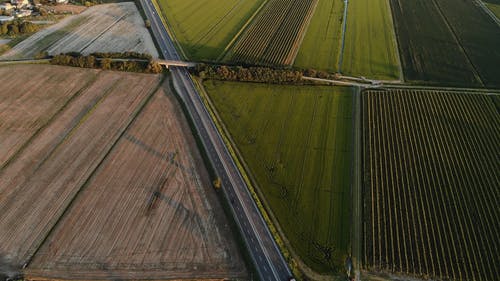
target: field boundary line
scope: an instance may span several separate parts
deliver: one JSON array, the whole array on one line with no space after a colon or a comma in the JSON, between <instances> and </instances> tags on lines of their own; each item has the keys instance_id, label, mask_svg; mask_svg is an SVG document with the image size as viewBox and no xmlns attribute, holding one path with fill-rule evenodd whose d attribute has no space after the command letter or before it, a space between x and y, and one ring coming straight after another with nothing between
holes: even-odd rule
<instances>
[{"instance_id":1,"label":"field boundary line","mask_svg":"<svg viewBox=\"0 0 500 281\"><path fill-rule=\"evenodd\" d=\"M388 10L389 14L388 14L391 26L391 32L393 36L392 37L393 47L396 52L396 58L398 63L399 73L399 81L403 83L405 82L404 72L403 69L398 40L396 29L396 26L394 20L394 15L392 11L393 10L391 2L391 0L384 0L386 3L386 7L389 11Z\"/></svg>"},{"instance_id":2,"label":"field boundary line","mask_svg":"<svg viewBox=\"0 0 500 281\"><path fill-rule=\"evenodd\" d=\"M362 179L363 170L362 159L363 150L362 141L363 136L362 123L363 118L362 101L362 92L360 87L353 87L353 127L352 131L353 137L353 158L351 170L352 183L351 196L353 202L352 207L352 216L351 239L351 251L354 273L356 281L360 281L360 271L362 267L362 250L363 246L362 241L362 230L363 212L362 208L363 204Z\"/></svg>"},{"instance_id":3,"label":"field boundary line","mask_svg":"<svg viewBox=\"0 0 500 281\"><path fill-rule=\"evenodd\" d=\"M99 77L100 73L98 72L92 79L85 84L67 100L67 102L58 109L38 130L36 130L34 134L8 159L4 163L0 168L0 176L3 172L3 170L15 160L39 134L44 130L64 111L71 103L91 86Z\"/></svg>"},{"instance_id":4,"label":"field boundary line","mask_svg":"<svg viewBox=\"0 0 500 281\"><path fill-rule=\"evenodd\" d=\"M91 40L81 48L79 52L81 53L82 52L87 48L101 37L118 23L124 19L126 17L127 17L131 15L132 14L128 13L124 15L123 15L107 27Z\"/></svg>"},{"instance_id":5,"label":"field boundary line","mask_svg":"<svg viewBox=\"0 0 500 281\"><path fill-rule=\"evenodd\" d=\"M246 22L238 32L228 44L223 51L216 60L218 61L222 61L226 59L225 57L227 56L229 51L234 45L241 37L241 36L247 29L252 23L257 15L258 15L263 8L269 1L270 0L264 0L263 2L252 15Z\"/></svg>"},{"instance_id":6,"label":"field boundary line","mask_svg":"<svg viewBox=\"0 0 500 281\"><path fill-rule=\"evenodd\" d=\"M90 181L103 164L108 158L109 154L113 151L117 144L135 121L139 115L150 101L155 94L160 88L165 78L165 75L162 75L161 79L158 81L158 85L152 89L150 93L145 97L144 101L141 102L131 115L130 119L112 143L106 152L82 185L78 189L68 203L66 207L62 210L57 219L47 233L35 250L28 258L26 262L24 263L23 268L27 268L30 264L35 256L39 251L48 239L65 216L77 198L80 193L87 187Z\"/></svg>"},{"instance_id":7,"label":"field boundary line","mask_svg":"<svg viewBox=\"0 0 500 281\"><path fill-rule=\"evenodd\" d=\"M388 84L384 84L380 89L382 90L393 89L409 89L419 91L429 90L442 91L448 91L458 93L468 94L491 95L500 95L500 89L478 88L465 88L455 87L423 86L415 85L405 84L407 85L399 84L392 85Z\"/></svg>"},{"instance_id":8,"label":"field boundary line","mask_svg":"<svg viewBox=\"0 0 500 281\"><path fill-rule=\"evenodd\" d=\"M91 108L90 108L78 119L78 123L72 125L67 132L46 154L43 159L40 160L35 169L36 172L54 153L64 142L68 140L79 127L87 120L89 116L96 108L100 104L105 100L112 91L116 88L116 84L112 85L112 86L105 90L101 97L100 97L93 103ZM122 81L124 79L118 79L118 81Z\"/></svg>"},{"instance_id":9,"label":"field boundary line","mask_svg":"<svg viewBox=\"0 0 500 281\"><path fill-rule=\"evenodd\" d=\"M497 25L499 28L500 26L500 20L485 4L482 0L474 0L482 9L486 14L490 16Z\"/></svg>"},{"instance_id":10,"label":"field boundary line","mask_svg":"<svg viewBox=\"0 0 500 281\"><path fill-rule=\"evenodd\" d=\"M307 34L310 23L316 11L316 9L320 0L311 0L314 1L313 5L314 6L310 8L308 13L301 25L298 35L299 38L296 38L295 43L292 47L293 47L288 56L290 59L290 63L287 65L294 65L297 56L301 46L306 34ZM287 60L288 62L288 57Z\"/></svg>"},{"instance_id":11,"label":"field boundary line","mask_svg":"<svg viewBox=\"0 0 500 281\"><path fill-rule=\"evenodd\" d=\"M158 15L161 20L166 31L172 40L173 44L175 45L177 50L179 51L182 58L184 60L188 61L188 57L181 46L177 39L173 30L167 19L163 9L162 8L157 2L157 0L151 0L151 1L155 7L156 11L156 13L160 13ZM166 54L160 54L163 56Z\"/></svg>"},{"instance_id":12,"label":"field boundary line","mask_svg":"<svg viewBox=\"0 0 500 281\"><path fill-rule=\"evenodd\" d=\"M242 5L243 1L244 0L239 0L232 8L212 26L209 29L202 37L195 41L193 45L195 48L199 47L203 48L202 41L205 41L206 37L209 40L213 38L219 27L227 18L234 14L235 11Z\"/></svg>"},{"instance_id":13,"label":"field boundary line","mask_svg":"<svg viewBox=\"0 0 500 281\"><path fill-rule=\"evenodd\" d=\"M469 56L458 37L455 31L442 11L441 7L439 5L436 1L437 0L431 0L434 6L437 10L440 15L443 19L445 23L447 28L451 33L455 41L464 55L468 62L472 68L475 77L482 86L484 87L485 85L481 78L478 71Z\"/></svg>"},{"instance_id":14,"label":"field boundary line","mask_svg":"<svg viewBox=\"0 0 500 281\"><path fill-rule=\"evenodd\" d=\"M345 35L347 26L348 6L348 0L344 0L344 9L342 27L341 37L340 44L339 55L338 64L337 68L339 73L341 73L342 66L345 46Z\"/></svg>"}]
</instances>

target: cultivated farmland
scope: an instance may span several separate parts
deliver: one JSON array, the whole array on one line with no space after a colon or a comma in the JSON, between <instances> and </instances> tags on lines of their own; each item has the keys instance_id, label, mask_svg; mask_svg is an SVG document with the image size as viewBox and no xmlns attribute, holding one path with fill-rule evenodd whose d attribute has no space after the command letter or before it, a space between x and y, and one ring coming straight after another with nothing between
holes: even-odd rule
<instances>
[{"instance_id":1,"label":"cultivated farmland","mask_svg":"<svg viewBox=\"0 0 500 281\"><path fill-rule=\"evenodd\" d=\"M469 86L481 86L481 81L487 86L494 86L499 84L498 66L500 62L499 43L500 37L500 30L489 16L471 1L443 0L415 1L391 0L391 4L405 77L407 80L433 82L443 84Z\"/></svg>"},{"instance_id":2,"label":"cultivated farmland","mask_svg":"<svg viewBox=\"0 0 500 281\"><path fill-rule=\"evenodd\" d=\"M73 98L75 94L84 89L89 84L93 83L97 76L95 71L75 69L70 77L62 77L60 68L45 68L45 71L31 72L28 80L24 73L22 76L17 70L27 71L27 68L16 68L0 67L0 121L0 168L7 164L25 144L31 138L40 130L49 123L52 118L63 108L65 104ZM20 95L13 95L16 91Z\"/></svg>"},{"instance_id":3,"label":"cultivated farmland","mask_svg":"<svg viewBox=\"0 0 500 281\"><path fill-rule=\"evenodd\" d=\"M484 1L483 1L492 12L500 19L500 0L486 0Z\"/></svg>"},{"instance_id":4,"label":"cultivated farmland","mask_svg":"<svg viewBox=\"0 0 500 281\"><path fill-rule=\"evenodd\" d=\"M377 79L394 80L399 79L400 70L399 65L399 57L397 51L396 39L394 34L390 8L388 0L350 0L348 6L345 40L345 47L342 55L342 60L341 73L353 76L364 76Z\"/></svg>"},{"instance_id":5,"label":"cultivated farmland","mask_svg":"<svg viewBox=\"0 0 500 281\"><path fill-rule=\"evenodd\" d=\"M294 66L301 68L312 68L325 71L334 72L338 71L338 64L341 36L342 16L344 8L344 0L318 0L318 4L307 30L302 43L295 59Z\"/></svg>"},{"instance_id":6,"label":"cultivated farmland","mask_svg":"<svg viewBox=\"0 0 500 281\"><path fill-rule=\"evenodd\" d=\"M441 0L434 0L447 21L456 37L460 43L477 72L483 84L489 87L500 87L500 27L473 1Z\"/></svg>"},{"instance_id":7,"label":"cultivated farmland","mask_svg":"<svg viewBox=\"0 0 500 281\"><path fill-rule=\"evenodd\" d=\"M258 187L275 216L293 249L308 266L322 273L337 272L342 266L350 247L350 188L352 137L352 96L350 88L284 86L208 81L204 84L219 114Z\"/></svg>"},{"instance_id":8,"label":"cultivated farmland","mask_svg":"<svg viewBox=\"0 0 500 281\"><path fill-rule=\"evenodd\" d=\"M410 274L440 280L497 280L500 273L500 259L498 253L500 249L500 209L498 205L500 201L500 164L498 160L500 132L500 115L498 111L499 97L487 94L417 90L392 90L388 91L368 91L363 93L364 121L364 188L365 192L364 211L364 262L367 269Z\"/></svg>"},{"instance_id":9,"label":"cultivated farmland","mask_svg":"<svg viewBox=\"0 0 500 281\"><path fill-rule=\"evenodd\" d=\"M223 1L217 0L158 0L163 15L167 20L169 26L176 40L189 59L194 60L215 60L223 53L224 49L237 34L242 27L263 2L264 0L249 1L243 0L227 0Z\"/></svg>"},{"instance_id":10,"label":"cultivated farmland","mask_svg":"<svg viewBox=\"0 0 500 281\"><path fill-rule=\"evenodd\" d=\"M71 52L80 52L84 54L89 54L95 52L120 52L131 51L150 54L154 57L159 57L151 37L145 26L141 16L134 3L130 2L119 3L98 5L86 10L80 14L68 17L62 20L58 23L48 27L38 32L26 39L4 54L0 59L10 59L31 58L40 53L46 52L50 55Z\"/></svg>"},{"instance_id":11,"label":"cultivated farmland","mask_svg":"<svg viewBox=\"0 0 500 281\"><path fill-rule=\"evenodd\" d=\"M310 20L314 12L318 0L269 0L263 9L241 36L234 46L226 55L226 59L232 62L267 65L289 65L293 64L302 40Z\"/></svg>"},{"instance_id":12,"label":"cultivated farmland","mask_svg":"<svg viewBox=\"0 0 500 281\"><path fill-rule=\"evenodd\" d=\"M0 257L19 271L23 265L28 267L21 272L32 278L82 279L91 278L101 279L234 278L244 277L246 273L219 206L195 148L194 141L166 84L158 91L160 76L86 70L94 80L83 87L74 89L73 95L50 120L19 148L9 162L0 169ZM38 78L34 85L43 81L36 73L58 73L58 79L51 82L66 85L81 71L61 66L12 66L11 71ZM41 97L13 91L11 95L19 95L26 104L34 104ZM9 129L25 126L25 121L19 124L12 123ZM0 151L13 149L2 145ZM19 110L16 115L27 114Z\"/></svg>"}]
</instances>

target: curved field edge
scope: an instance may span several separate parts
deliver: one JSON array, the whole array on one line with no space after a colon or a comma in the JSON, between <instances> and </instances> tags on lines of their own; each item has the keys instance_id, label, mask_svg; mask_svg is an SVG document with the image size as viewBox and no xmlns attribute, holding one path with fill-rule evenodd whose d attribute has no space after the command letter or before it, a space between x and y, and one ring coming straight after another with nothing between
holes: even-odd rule
<instances>
[{"instance_id":1,"label":"curved field edge","mask_svg":"<svg viewBox=\"0 0 500 281\"><path fill-rule=\"evenodd\" d=\"M351 121L352 99L350 89L342 88L313 87L273 86L258 84L232 83L208 81L204 85L220 116L243 157L259 187L259 191L264 195L264 200L271 209L293 250L307 266L320 273L338 273L349 251L350 241L350 165L342 165L351 161ZM290 114L297 109L301 114ZM327 133L318 134L319 129ZM291 122L283 122L290 117Z\"/></svg>"},{"instance_id":2,"label":"curved field edge","mask_svg":"<svg viewBox=\"0 0 500 281\"><path fill-rule=\"evenodd\" d=\"M224 1L204 0L200 1L196 0L156 0L162 14L175 38L178 46L182 49L188 59L200 61L216 61L224 51L226 47L234 38L252 15L259 7L264 0L252 1L236 0Z\"/></svg>"}]
</instances>

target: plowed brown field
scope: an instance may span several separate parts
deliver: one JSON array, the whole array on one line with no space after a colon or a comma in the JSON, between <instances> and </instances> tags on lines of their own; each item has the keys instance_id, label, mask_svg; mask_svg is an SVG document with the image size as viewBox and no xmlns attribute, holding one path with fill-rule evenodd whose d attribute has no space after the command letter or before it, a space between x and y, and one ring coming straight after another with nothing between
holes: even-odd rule
<instances>
[{"instance_id":1,"label":"plowed brown field","mask_svg":"<svg viewBox=\"0 0 500 281\"><path fill-rule=\"evenodd\" d=\"M86 70L96 80L72 93L71 99L52 115L51 120L16 150L10 161L0 169L0 257L30 278L87 279L117 279L225 278L246 276L245 268L230 234L223 214L211 189L188 128L166 85L159 88L160 76ZM82 71L78 69L52 66L15 66L18 71L47 73L46 69L60 73L58 84L63 84ZM26 103L36 103L29 98L36 95L26 95ZM1 145L1 154L10 147ZM20 92L10 91L12 96L24 94ZM0 106L7 107L1 99Z\"/></svg>"}]
</instances>

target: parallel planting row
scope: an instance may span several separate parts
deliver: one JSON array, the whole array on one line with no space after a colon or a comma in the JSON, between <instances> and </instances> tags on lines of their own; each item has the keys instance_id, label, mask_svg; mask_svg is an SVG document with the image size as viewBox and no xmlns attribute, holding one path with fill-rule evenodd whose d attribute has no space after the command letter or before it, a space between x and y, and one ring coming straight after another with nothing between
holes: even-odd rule
<instances>
[{"instance_id":1,"label":"parallel planting row","mask_svg":"<svg viewBox=\"0 0 500 281\"><path fill-rule=\"evenodd\" d=\"M473 1L448 0L414 1L390 0L393 13L403 68L407 80L466 86L479 86L496 87L500 86L500 76L498 70L500 62L500 27Z\"/></svg>"},{"instance_id":2,"label":"parallel planting row","mask_svg":"<svg viewBox=\"0 0 500 281\"><path fill-rule=\"evenodd\" d=\"M318 0L269 0L267 4L244 33L232 49L226 54L226 59L232 62L267 65L288 65L292 64L296 56L301 42Z\"/></svg>"},{"instance_id":3,"label":"parallel planting row","mask_svg":"<svg viewBox=\"0 0 500 281\"><path fill-rule=\"evenodd\" d=\"M158 0L163 16L167 21L171 30L176 40L189 59L194 60L215 60L223 53L224 49L256 10L260 7L264 0L247 1L243 0L226 0L222 1L216 0Z\"/></svg>"},{"instance_id":4,"label":"parallel planting row","mask_svg":"<svg viewBox=\"0 0 500 281\"><path fill-rule=\"evenodd\" d=\"M166 82L160 86L161 77L157 75L136 74L45 65L19 65L0 69L0 279L6 274L12 277L22 274L29 280L150 279L156 280L205 278L210 279L245 279L246 272L228 228L222 210L217 202L188 126Z\"/></svg>"},{"instance_id":5,"label":"parallel planting row","mask_svg":"<svg viewBox=\"0 0 500 281\"><path fill-rule=\"evenodd\" d=\"M392 90L388 91L366 91L363 96L364 118L364 188L365 192L364 241L364 264L368 269L403 273L443 280L497 280L500 273L500 258L498 254L500 247L500 209L497 204L500 200L500 164L498 160L500 132L500 115L498 111L499 97L487 94L408 90Z\"/></svg>"},{"instance_id":6,"label":"parallel planting row","mask_svg":"<svg viewBox=\"0 0 500 281\"><path fill-rule=\"evenodd\" d=\"M214 104L264 197L268 203L293 249L308 266L319 272L326 273L339 272L347 255L350 243L350 187L352 139L352 100L351 89L345 88L290 86L208 81L204 83Z\"/></svg>"}]
</instances>

